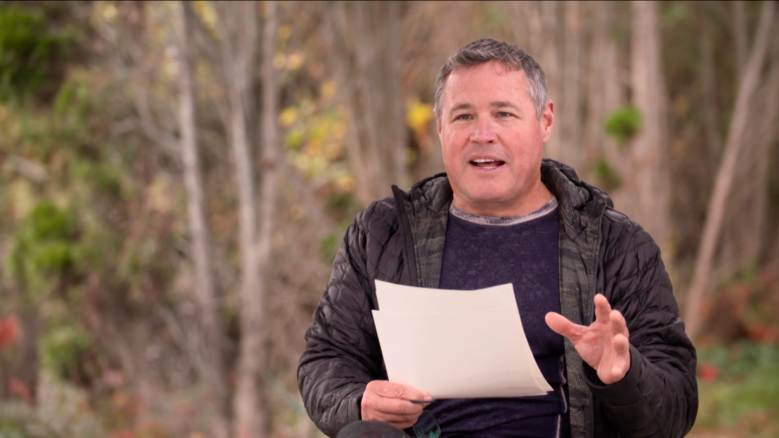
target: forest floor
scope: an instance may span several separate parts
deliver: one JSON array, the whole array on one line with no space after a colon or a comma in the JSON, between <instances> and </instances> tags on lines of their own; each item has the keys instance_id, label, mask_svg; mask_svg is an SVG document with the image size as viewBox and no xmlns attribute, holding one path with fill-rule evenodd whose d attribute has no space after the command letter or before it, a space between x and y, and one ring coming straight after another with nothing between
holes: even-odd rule
<instances>
[{"instance_id":1,"label":"forest floor","mask_svg":"<svg viewBox=\"0 0 779 438\"><path fill-rule=\"evenodd\" d=\"M698 349L699 408L695 425L689 436L695 438L779 438L779 373L776 369L776 365L779 361L779 345L768 343L748 342L744 341L728 346L713 346Z\"/></svg>"}]
</instances>

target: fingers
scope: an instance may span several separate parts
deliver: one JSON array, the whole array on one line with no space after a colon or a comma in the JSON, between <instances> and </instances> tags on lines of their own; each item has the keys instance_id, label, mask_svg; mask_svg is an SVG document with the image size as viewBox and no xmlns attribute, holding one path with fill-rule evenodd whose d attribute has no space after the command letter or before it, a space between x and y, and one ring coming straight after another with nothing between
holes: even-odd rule
<instances>
[{"instance_id":1,"label":"fingers","mask_svg":"<svg viewBox=\"0 0 779 438\"><path fill-rule=\"evenodd\" d=\"M612 336L616 336L618 334L624 335L627 338L629 334L624 316L620 312L616 310L611 310L608 318L612 334Z\"/></svg>"},{"instance_id":2,"label":"fingers","mask_svg":"<svg viewBox=\"0 0 779 438\"><path fill-rule=\"evenodd\" d=\"M612 384L624 378L630 368L631 362L628 338L622 334L617 334L611 342L616 354L611 364L611 374L607 380L602 380L607 384Z\"/></svg>"},{"instance_id":3,"label":"fingers","mask_svg":"<svg viewBox=\"0 0 779 438\"><path fill-rule=\"evenodd\" d=\"M603 294L596 294L594 298L595 306L595 310L596 322L600 322L607 323L609 320L609 315L612 309L608 301Z\"/></svg>"},{"instance_id":4,"label":"fingers","mask_svg":"<svg viewBox=\"0 0 779 438\"><path fill-rule=\"evenodd\" d=\"M429 394L407 385L385 381L372 381L366 386L361 404L361 415L363 420L377 420L389 423L396 427L403 428L409 427L414 424L423 410L424 405L412 403L408 400L424 400L431 399Z\"/></svg>"},{"instance_id":5,"label":"fingers","mask_svg":"<svg viewBox=\"0 0 779 438\"><path fill-rule=\"evenodd\" d=\"M399 429L404 429L413 426L417 421L421 413L420 414L410 415L401 415L385 414L380 418L375 418L381 421L388 423Z\"/></svg>"},{"instance_id":6,"label":"fingers","mask_svg":"<svg viewBox=\"0 0 779 438\"><path fill-rule=\"evenodd\" d=\"M545 320L548 326L555 332L572 340L578 338L584 328L583 326L573 323L563 316L554 312L550 312L545 315Z\"/></svg>"},{"instance_id":7,"label":"fingers","mask_svg":"<svg viewBox=\"0 0 779 438\"><path fill-rule=\"evenodd\" d=\"M630 368L631 362L629 347L628 331L625 319L619 311L613 310L609 313L608 320L609 328L608 332L610 336L611 340L610 344L613 354L608 355L609 358L604 365L605 369L599 375L604 383L608 384L612 384L623 379Z\"/></svg>"},{"instance_id":8,"label":"fingers","mask_svg":"<svg viewBox=\"0 0 779 438\"><path fill-rule=\"evenodd\" d=\"M369 386L372 385L376 388L376 392L382 397L394 399L413 400L424 400L433 399L430 395L409 385L386 381L374 381L369 383Z\"/></svg>"},{"instance_id":9,"label":"fingers","mask_svg":"<svg viewBox=\"0 0 779 438\"><path fill-rule=\"evenodd\" d=\"M629 345L628 338L621 334L617 334L612 341L612 345L614 350L618 355L622 355L629 354Z\"/></svg>"}]
</instances>

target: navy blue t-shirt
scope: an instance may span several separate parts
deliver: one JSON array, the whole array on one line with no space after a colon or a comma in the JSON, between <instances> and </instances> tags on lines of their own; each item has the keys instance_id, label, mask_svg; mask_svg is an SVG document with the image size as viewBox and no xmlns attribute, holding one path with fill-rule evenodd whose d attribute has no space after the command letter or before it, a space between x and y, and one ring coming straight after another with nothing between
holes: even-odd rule
<instances>
[{"instance_id":1,"label":"navy blue t-shirt","mask_svg":"<svg viewBox=\"0 0 779 438\"><path fill-rule=\"evenodd\" d=\"M428 408L436 418L442 430L442 437L536 437L541 438L566 437L570 435L564 372L564 346L562 336L555 333L546 325L544 318L549 311L560 312L559 287L559 255L558 244L559 218L556 199L552 198L544 207L531 214L514 218L493 218L473 215L451 207L444 251L440 289L474 290L512 282L523 327L531 349L542 373L554 390L544 396L513 398L447 399L435 401Z\"/></svg>"}]
</instances>

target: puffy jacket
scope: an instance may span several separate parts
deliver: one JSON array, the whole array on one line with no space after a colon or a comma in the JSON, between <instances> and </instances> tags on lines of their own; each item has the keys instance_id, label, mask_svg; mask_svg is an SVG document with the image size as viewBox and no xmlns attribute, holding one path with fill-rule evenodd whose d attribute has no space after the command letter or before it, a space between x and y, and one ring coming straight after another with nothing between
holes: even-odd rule
<instances>
[{"instance_id":1,"label":"puffy jacket","mask_svg":"<svg viewBox=\"0 0 779 438\"><path fill-rule=\"evenodd\" d=\"M578 179L572 168L546 158L541 165L542 181L558 199L561 224L559 237L561 313L573 322L588 325L594 321L594 294L603 293L613 308L624 314L630 335L631 368L623 380L608 386L599 381L596 372L582 360L569 340L565 339L565 363L568 382L572 438L609 437L682 437L692 427L697 411L696 352L686 334L658 246L640 226L612 208L612 202L602 191ZM305 337L307 344L298 366L299 387L309 416L324 433L334 437L342 427L360 418L360 402L368 381L388 378L370 310L378 309L374 280L436 288L439 284L447 221L453 191L444 173L417 183L407 193L393 187L394 197L375 202L359 213L347 231L335 260L331 277Z\"/></svg>"}]
</instances>

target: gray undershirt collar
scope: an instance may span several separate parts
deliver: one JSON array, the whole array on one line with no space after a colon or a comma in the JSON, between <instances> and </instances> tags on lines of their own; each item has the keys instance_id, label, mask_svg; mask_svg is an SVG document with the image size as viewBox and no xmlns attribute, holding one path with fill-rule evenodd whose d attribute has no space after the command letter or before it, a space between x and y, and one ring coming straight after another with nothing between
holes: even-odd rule
<instances>
[{"instance_id":1,"label":"gray undershirt collar","mask_svg":"<svg viewBox=\"0 0 779 438\"><path fill-rule=\"evenodd\" d=\"M549 202L534 212L524 215L513 217L495 217L483 216L469 213L455 207L453 203L450 206L449 212L454 216L465 221L481 225L502 226L509 226L518 224L533 220L546 215L555 210L559 203L554 195Z\"/></svg>"}]
</instances>

